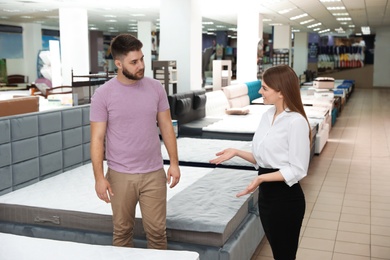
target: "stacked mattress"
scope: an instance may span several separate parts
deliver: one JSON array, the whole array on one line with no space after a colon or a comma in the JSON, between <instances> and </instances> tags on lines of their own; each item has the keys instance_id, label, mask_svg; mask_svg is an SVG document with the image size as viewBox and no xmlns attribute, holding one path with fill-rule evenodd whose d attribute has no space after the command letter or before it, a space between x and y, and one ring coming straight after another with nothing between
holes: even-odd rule
<instances>
[{"instance_id":1,"label":"stacked mattress","mask_svg":"<svg viewBox=\"0 0 390 260\"><path fill-rule=\"evenodd\" d=\"M181 166L181 182L173 189L168 188L167 229L169 249L196 251L200 254L200 259L236 259L241 255L249 259L264 235L258 216L257 207L257 193L252 194L236 199L235 194L244 189L258 173L254 171L220 168L216 169L209 168ZM0 232L52 239L103 245L110 245L112 237L112 214L110 205L99 200L95 194L93 173L91 164L87 164L4 195L0 196ZM137 207L135 234L137 247L145 244L145 235L141 224L142 218L141 211Z\"/></svg>"}]
</instances>

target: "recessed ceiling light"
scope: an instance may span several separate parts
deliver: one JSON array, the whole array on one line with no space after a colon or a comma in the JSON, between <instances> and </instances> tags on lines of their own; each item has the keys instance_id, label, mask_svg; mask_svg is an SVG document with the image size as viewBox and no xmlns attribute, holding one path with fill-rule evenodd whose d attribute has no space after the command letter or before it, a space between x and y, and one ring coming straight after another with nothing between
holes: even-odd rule
<instances>
[{"instance_id":1,"label":"recessed ceiling light","mask_svg":"<svg viewBox=\"0 0 390 260\"><path fill-rule=\"evenodd\" d=\"M146 15L144 14L133 14L130 16L137 17L143 17Z\"/></svg>"},{"instance_id":2,"label":"recessed ceiling light","mask_svg":"<svg viewBox=\"0 0 390 260\"><path fill-rule=\"evenodd\" d=\"M313 24L306 27L308 28L312 28L317 27L323 24L321 23L315 23L317 24Z\"/></svg>"},{"instance_id":3,"label":"recessed ceiling light","mask_svg":"<svg viewBox=\"0 0 390 260\"><path fill-rule=\"evenodd\" d=\"M290 18L290 20L295 20L308 16L308 14L307 13L303 13L305 14L298 15Z\"/></svg>"},{"instance_id":4,"label":"recessed ceiling light","mask_svg":"<svg viewBox=\"0 0 390 260\"><path fill-rule=\"evenodd\" d=\"M349 21L352 19L349 17L340 17L335 20L339 21Z\"/></svg>"},{"instance_id":5,"label":"recessed ceiling light","mask_svg":"<svg viewBox=\"0 0 390 260\"><path fill-rule=\"evenodd\" d=\"M314 19L310 19L305 21L300 22L301 25L303 25L311 22L315 20Z\"/></svg>"},{"instance_id":6,"label":"recessed ceiling light","mask_svg":"<svg viewBox=\"0 0 390 260\"><path fill-rule=\"evenodd\" d=\"M3 9L4 12L15 13L17 13L21 11L17 9L16 9Z\"/></svg>"},{"instance_id":7,"label":"recessed ceiling light","mask_svg":"<svg viewBox=\"0 0 390 260\"><path fill-rule=\"evenodd\" d=\"M294 8L296 7L293 8L285 9L277 12L280 14L285 14L297 8Z\"/></svg>"},{"instance_id":8,"label":"recessed ceiling light","mask_svg":"<svg viewBox=\"0 0 390 260\"><path fill-rule=\"evenodd\" d=\"M319 31L319 33L323 33L328 32L331 30L329 29L324 29L326 30Z\"/></svg>"},{"instance_id":9,"label":"recessed ceiling light","mask_svg":"<svg viewBox=\"0 0 390 260\"><path fill-rule=\"evenodd\" d=\"M340 6L336 7L327 7L327 10L345 10L345 7L343 6Z\"/></svg>"},{"instance_id":10,"label":"recessed ceiling light","mask_svg":"<svg viewBox=\"0 0 390 260\"><path fill-rule=\"evenodd\" d=\"M343 13L332 13L333 16L349 16L349 13L345 12Z\"/></svg>"}]
</instances>

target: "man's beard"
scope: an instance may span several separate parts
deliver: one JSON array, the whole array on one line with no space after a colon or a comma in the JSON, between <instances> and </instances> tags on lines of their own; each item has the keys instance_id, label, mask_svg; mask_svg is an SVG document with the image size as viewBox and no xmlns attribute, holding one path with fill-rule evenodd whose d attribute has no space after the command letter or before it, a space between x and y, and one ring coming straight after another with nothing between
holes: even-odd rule
<instances>
[{"instance_id":1,"label":"man's beard","mask_svg":"<svg viewBox=\"0 0 390 260\"><path fill-rule=\"evenodd\" d=\"M144 76L144 69L143 69L139 71L135 74L130 73L129 71L124 68L123 68L122 72L124 76L130 80L139 80L143 78ZM141 76L137 76L137 73L141 73Z\"/></svg>"}]
</instances>

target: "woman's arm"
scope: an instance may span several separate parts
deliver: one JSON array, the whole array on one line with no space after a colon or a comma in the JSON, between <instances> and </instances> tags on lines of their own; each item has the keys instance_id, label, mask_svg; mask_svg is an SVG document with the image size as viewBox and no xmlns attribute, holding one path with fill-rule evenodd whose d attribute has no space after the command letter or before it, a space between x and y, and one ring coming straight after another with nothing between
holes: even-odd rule
<instances>
[{"instance_id":1,"label":"woman's arm","mask_svg":"<svg viewBox=\"0 0 390 260\"><path fill-rule=\"evenodd\" d=\"M285 181L285 180L280 171L276 171L276 172L269 173L267 174L263 174L256 177L243 191L236 194L236 197L240 197L241 196L246 195L255 191L260 184L264 182L270 182Z\"/></svg>"},{"instance_id":2,"label":"woman's arm","mask_svg":"<svg viewBox=\"0 0 390 260\"><path fill-rule=\"evenodd\" d=\"M232 158L236 156L237 156L253 164L256 164L256 162L252 153L247 151L240 150L232 148L227 148L229 149L226 149L217 153L216 154L217 158L211 160L208 162L215 164L219 164Z\"/></svg>"}]
</instances>

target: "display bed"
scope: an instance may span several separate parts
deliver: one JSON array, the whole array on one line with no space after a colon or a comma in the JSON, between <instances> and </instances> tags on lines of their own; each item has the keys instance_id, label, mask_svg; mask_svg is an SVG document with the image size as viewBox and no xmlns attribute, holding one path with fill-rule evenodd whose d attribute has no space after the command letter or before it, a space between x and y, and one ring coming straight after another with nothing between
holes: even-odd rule
<instances>
[{"instance_id":1,"label":"display bed","mask_svg":"<svg viewBox=\"0 0 390 260\"><path fill-rule=\"evenodd\" d=\"M185 137L177 138L177 144L179 156L179 164L185 166L189 166L226 168L250 170L255 170L254 165L245 160L238 157L235 157L219 165L211 164L209 160L216 158L216 153L228 148L234 148L242 150L251 151L251 141L228 140L216 139L193 138ZM161 147L164 163L169 163L168 153L164 145L162 143Z\"/></svg>"},{"instance_id":2,"label":"display bed","mask_svg":"<svg viewBox=\"0 0 390 260\"><path fill-rule=\"evenodd\" d=\"M197 251L200 255L200 259L237 259L233 256L244 256L250 258L264 235L258 216L257 203L257 192L237 199L235 194L244 189L257 174L256 171L229 169L218 169L181 166L182 179L176 188L168 189L167 230L169 249ZM29 236L95 244L107 245L111 244L112 234L112 215L110 205L98 200L94 190L94 182L91 164L87 164L7 194L0 196L0 232L11 233ZM137 239L136 245L144 245L145 237L141 222L142 215L137 207L135 235Z\"/></svg>"},{"instance_id":3,"label":"display bed","mask_svg":"<svg viewBox=\"0 0 390 260\"><path fill-rule=\"evenodd\" d=\"M2 246L0 253L0 259L54 259L58 260L79 259L132 259L155 260L155 259L164 260L180 259L199 260L199 254L195 252L172 250L159 250L132 248L118 247L86 244L46 239L28 237L2 233L0 233L0 243ZM21 246L23 247L21 251Z\"/></svg>"}]
</instances>

